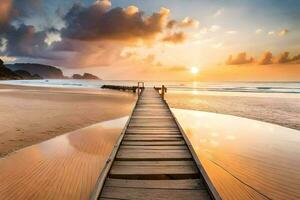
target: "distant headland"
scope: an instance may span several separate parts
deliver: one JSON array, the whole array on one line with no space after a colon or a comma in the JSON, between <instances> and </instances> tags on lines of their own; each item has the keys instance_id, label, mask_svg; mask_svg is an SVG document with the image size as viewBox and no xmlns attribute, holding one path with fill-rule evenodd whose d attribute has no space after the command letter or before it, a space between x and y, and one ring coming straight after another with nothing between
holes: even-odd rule
<instances>
[{"instance_id":1,"label":"distant headland","mask_svg":"<svg viewBox=\"0 0 300 200\"><path fill-rule=\"evenodd\" d=\"M77 74L75 74L71 77L66 76L64 75L62 70L58 68L53 66L34 63L25 63L5 64L0 58L0 80L20 80L25 79L27 80L38 79L88 79L99 80L100 78L92 74L88 73L84 73L83 75Z\"/></svg>"}]
</instances>

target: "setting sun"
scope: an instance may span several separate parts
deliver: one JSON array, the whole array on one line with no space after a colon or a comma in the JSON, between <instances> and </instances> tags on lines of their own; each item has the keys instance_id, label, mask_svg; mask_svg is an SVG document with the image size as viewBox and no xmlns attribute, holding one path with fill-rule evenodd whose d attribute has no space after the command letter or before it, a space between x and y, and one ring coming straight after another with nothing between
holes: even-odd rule
<instances>
[{"instance_id":1,"label":"setting sun","mask_svg":"<svg viewBox=\"0 0 300 200\"><path fill-rule=\"evenodd\" d=\"M192 74L197 74L199 72L199 68L197 67L192 67L191 66L190 71Z\"/></svg>"}]
</instances>

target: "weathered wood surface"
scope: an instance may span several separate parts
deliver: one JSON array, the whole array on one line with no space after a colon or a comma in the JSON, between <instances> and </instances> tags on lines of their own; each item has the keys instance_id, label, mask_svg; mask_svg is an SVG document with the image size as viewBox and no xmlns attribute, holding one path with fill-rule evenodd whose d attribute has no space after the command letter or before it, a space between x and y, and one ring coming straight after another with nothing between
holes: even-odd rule
<instances>
[{"instance_id":1,"label":"weathered wood surface","mask_svg":"<svg viewBox=\"0 0 300 200\"><path fill-rule=\"evenodd\" d=\"M105 182L97 199L198 199L212 199L208 187L199 171L191 153L182 135L170 110L157 91L150 88L146 88L141 95L133 112L129 123L121 144L112 164L112 166L108 174L105 178Z\"/></svg>"}]
</instances>

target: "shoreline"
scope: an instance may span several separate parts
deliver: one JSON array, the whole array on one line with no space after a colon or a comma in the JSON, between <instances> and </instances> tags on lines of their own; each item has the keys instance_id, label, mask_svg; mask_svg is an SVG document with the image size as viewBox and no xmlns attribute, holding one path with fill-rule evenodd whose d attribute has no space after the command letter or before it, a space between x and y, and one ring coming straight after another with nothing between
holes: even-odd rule
<instances>
[{"instance_id":1,"label":"shoreline","mask_svg":"<svg viewBox=\"0 0 300 200\"><path fill-rule=\"evenodd\" d=\"M289 96L285 97L285 96L280 97L278 96L274 97L268 96L242 96L234 95L234 96L218 94L218 95L207 94L203 94L199 93L195 94L191 93L169 92L166 96L167 101L172 108L184 109L217 113L247 118L274 124L293 129L300 130L300 96L296 98L292 98Z\"/></svg>"},{"instance_id":2,"label":"shoreline","mask_svg":"<svg viewBox=\"0 0 300 200\"><path fill-rule=\"evenodd\" d=\"M0 158L10 153L20 149L81 128L107 120L125 116L129 114L135 102L136 98L133 93L88 88L84 89L78 88L71 88L17 85L0 84L0 123L2 130L0 130ZM217 93L199 93L177 92L171 91L166 94L166 99L171 108L175 108L210 112L230 115L252 119L275 124L289 128L300 130L300 119L297 118L300 112L300 103L290 96L278 96L274 97L270 96L240 96L237 94L230 95Z\"/></svg>"},{"instance_id":3,"label":"shoreline","mask_svg":"<svg viewBox=\"0 0 300 200\"><path fill-rule=\"evenodd\" d=\"M101 122L126 116L130 113L135 102L136 97L131 93L121 93L116 91L83 89L55 88L7 85L0 85L0 123L1 127L0 134L0 157L3 157L15 151L25 147L30 146L60 135Z\"/></svg>"}]
</instances>

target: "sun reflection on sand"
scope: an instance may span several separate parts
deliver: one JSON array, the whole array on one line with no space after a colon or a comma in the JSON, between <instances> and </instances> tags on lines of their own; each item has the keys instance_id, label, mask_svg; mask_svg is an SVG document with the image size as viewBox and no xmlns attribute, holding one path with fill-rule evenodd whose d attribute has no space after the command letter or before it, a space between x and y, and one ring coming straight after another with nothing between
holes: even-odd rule
<instances>
[{"instance_id":1,"label":"sun reflection on sand","mask_svg":"<svg viewBox=\"0 0 300 200\"><path fill-rule=\"evenodd\" d=\"M267 123L234 116L188 110L172 109L175 115L190 141L196 153L209 176L223 199L300 199L300 194L299 186L300 184L300 132L296 130L283 127Z\"/></svg>"},{"instance_id":2,"label":"sun reflection on sand","mask_svg":"<svg viewBox=\"0 0 300 200\"><path fill-rule=\"evenodd\" d=\"M93 189L99 174L105 165L107 159L110 154L115 143L127 121L128 117L125 117L117 119L103 122L59 136L44 142L23 149L0 160L0 199L43 199L47 198L54 199L88 199L90 194Z\"/></svg>"}]
</instances>

